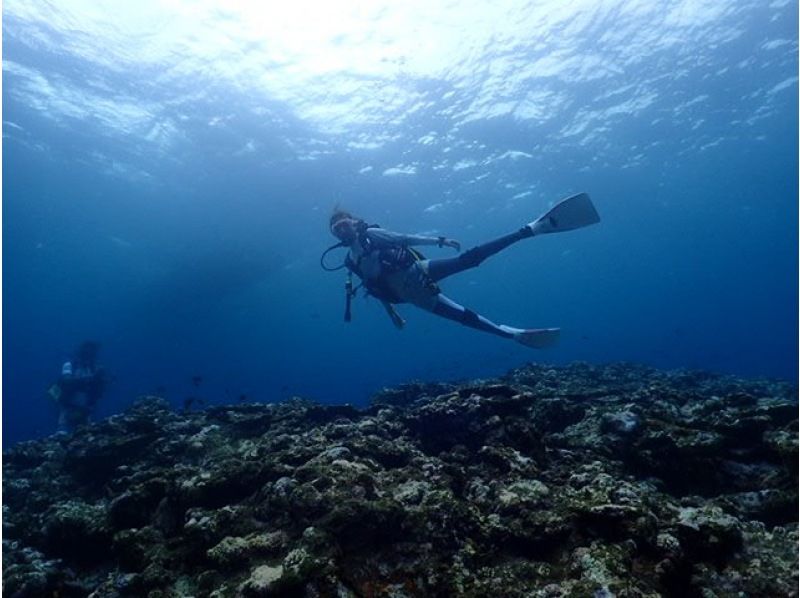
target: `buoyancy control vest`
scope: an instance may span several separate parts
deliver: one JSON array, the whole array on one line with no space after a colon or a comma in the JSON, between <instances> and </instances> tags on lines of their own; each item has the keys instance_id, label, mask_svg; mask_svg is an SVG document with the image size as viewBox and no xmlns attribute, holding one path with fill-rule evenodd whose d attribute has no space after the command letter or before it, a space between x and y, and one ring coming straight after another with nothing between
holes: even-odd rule
<instances>
[{"instance_id":1,"label":"buoyancy control vest","mask_svg":"<svg viewBox=\"0 0 800 598\"><path fill-rule=\"evenodd\" d=\"M425 259L424 255L416 249L400 244L376 241L367 234L367 230L371 228L381 228L376 224L369 225L362 223L357 229L357 242L362 249L362 253L358 260L353 260L349 251L345 259L345 265L349 271L355 274L363 281L363 285L368 293L381 300L391 303L401 303L405 302L389 284L388 277L398 272L407 270L417 262ZM360 265L363 260L368 257L377 257L380 271L377 277L371 277L365 276ZM426 279L426 284L435 287L438 292L435 282Z\"/></svg>"}]
</instances>

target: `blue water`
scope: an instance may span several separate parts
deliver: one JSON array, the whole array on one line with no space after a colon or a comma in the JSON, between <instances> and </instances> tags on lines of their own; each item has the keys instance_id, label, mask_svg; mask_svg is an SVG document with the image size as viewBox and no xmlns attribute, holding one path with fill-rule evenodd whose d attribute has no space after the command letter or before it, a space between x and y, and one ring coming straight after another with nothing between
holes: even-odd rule
<instances>
[{"instance_id":1,"label":"blue water","mask_svg":"<svg viewBox=\"0 0 800 598\"><path fill-rule=\"evenodd\" d=\"M324 402L362 403L378 389L414 379L456 379L498 375L529 360L551 362L628 360L663 367L700 368L749 376L798 377L797 3L785 1L523 3L292 4L273 13L259 3L239 2L224 10L200 3L56 3L9 0L3 8L3 445L55 430L56 412L43 393L82 339L101 342L100 360L115 376L96 417L117 413L140 395L158 392L179 408L189 395L217 403L239 400L277 401L297 394ZM446 294L499 323L525 327L560 326L563 338L558 348L538 352L401 305L407 328L397 332L375 299L355 299L352 323L343 322L344 274L322 272L318 255L333 242L326 223L336 203L390 230L452 236L468 247L518 228L570 193L589 192L603 220L592 228L526 241L442 284ZM452 255L451 249L423 248L430 257Z\"/></svg>"}]
</instances>

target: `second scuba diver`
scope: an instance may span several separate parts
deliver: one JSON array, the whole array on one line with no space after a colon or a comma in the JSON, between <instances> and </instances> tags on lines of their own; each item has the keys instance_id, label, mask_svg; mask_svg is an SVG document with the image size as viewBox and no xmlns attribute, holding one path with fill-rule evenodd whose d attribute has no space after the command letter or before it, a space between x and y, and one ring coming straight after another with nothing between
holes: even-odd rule
<instances>
[{"instance_id":1,"label":"second scuba diver","mask_svg":"<svg viewBox=\"0 0 800 598\"><path fill-rule=\"evenodd\" d=\"M529 347L542 348L554 345L558 341L559 328L523 329L495 323L453 301L441 292L438 282L452 275L476 267L486 259L518 241L538 235L573 230L597 223L601 220L588 195L581 193L562 200L542 216L514 232L468 250L455 257L439 259L427 259L411 246L428 245L448 246L460 251L460 243L449 238L401 234L371 225L347 212L337 208L330 219L330 231L341 241L324 252L320 261L327 271L348 268L346 321L350 320L350 300L354 294L350 273L358 275L367 292L380 300L395 325L401 329L405 323L394 308L395 304L408 302L433 313L473 328L511 339ZM324 260L327 253L336 247L348 247L348 252L344 264L336 268L326 267Z\"/></svg>"},{"instance_id":2,"label":"second scuba diver","mask_svg":"<svg viewBox=\"0 0 800 598\"><path fill-rule=\"evenodd\" d=\"M91 341L86 341L79 346L72 360L63 364L60 379L47 390L49 395L59 408L58 432L72 432L79 426L87 424L91 415L102 396L108 381L104 368L97 364L97 357L99 350L99 344Z\"/></svg>"}]
</instances>

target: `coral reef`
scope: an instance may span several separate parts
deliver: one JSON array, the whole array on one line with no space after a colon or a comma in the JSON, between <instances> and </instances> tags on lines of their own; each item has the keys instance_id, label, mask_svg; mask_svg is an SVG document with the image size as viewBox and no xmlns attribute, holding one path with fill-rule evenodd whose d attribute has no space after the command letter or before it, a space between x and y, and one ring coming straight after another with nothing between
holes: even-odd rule
<instances>
[{"instance_id":1,"label":"coral reef","mask_svg":"<svg viewBox=\"0 0 800 598\"><path fill-rule=\"evenodd\" d=\"M437 596L632 597L797 596L798 488L797 389L785 382L745 380L699 372L665 372L628 364L561 366L527 365L497 379L455 384L410 384L378 393L369 407L327 406L299 399L277 404L240 404L181 414L157 397L143 398L129 411L69 434L19 444L3 454L3 591L6 596L114 597L231 596L386 597Z\"/></svg>"}]
</instances>

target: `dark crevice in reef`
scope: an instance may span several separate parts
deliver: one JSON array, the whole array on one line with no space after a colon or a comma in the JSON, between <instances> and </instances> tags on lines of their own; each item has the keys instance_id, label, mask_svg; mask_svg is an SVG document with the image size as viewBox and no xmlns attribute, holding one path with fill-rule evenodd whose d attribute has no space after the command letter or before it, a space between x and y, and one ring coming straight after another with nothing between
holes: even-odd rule
<instances>
[{"instance_id":1,"label":"dark crevice in reef","mask_svg":"<svg viewBox=\"0 0 800 598\"><path fill-rule=\"evenodd\" d=\"M66 435L20 444L4 454L3 585L7 596L355 596L618 596L791 595L797 588L797 389L777 381L752 381L700 372L664 372L630 364L575 364L565 367L526 365L498 379L455 384L413 383L380 392L367 409L322 405L299 399L277 404L243 404L177 414L155 396L141 400L129 411Z\"/></svg>"}]
</instances>

